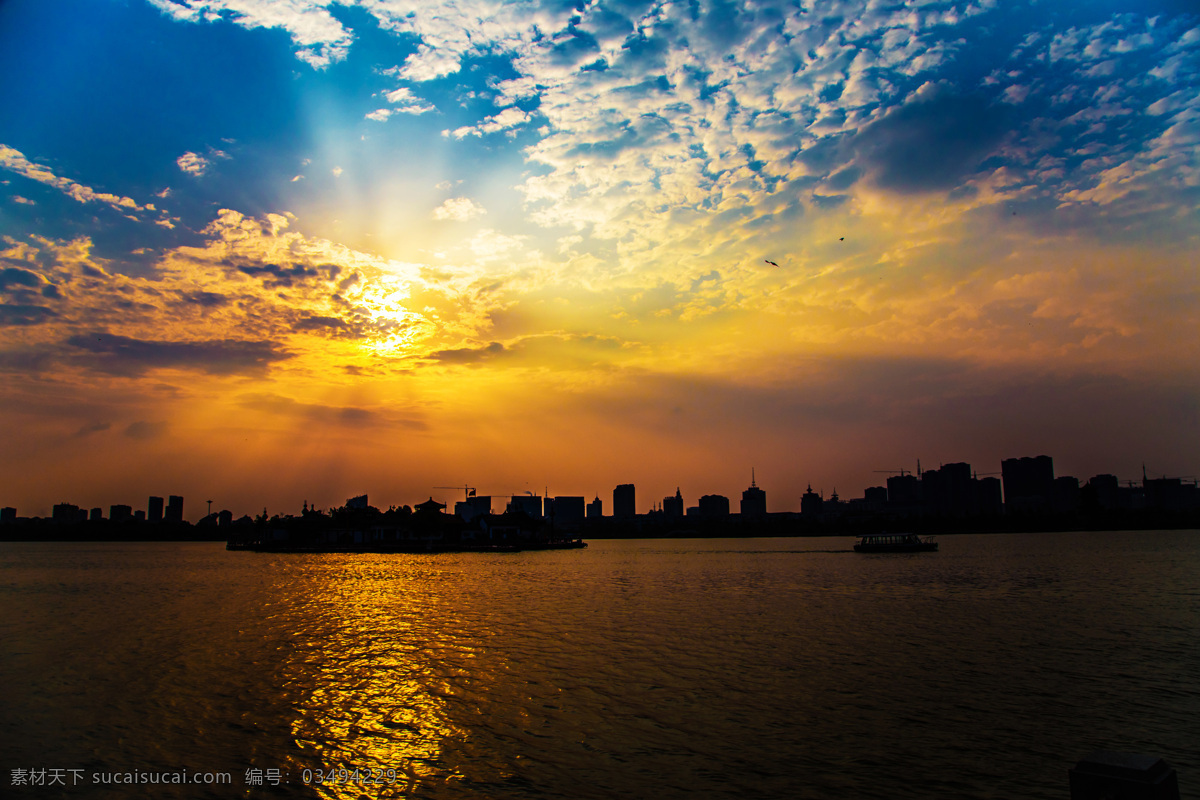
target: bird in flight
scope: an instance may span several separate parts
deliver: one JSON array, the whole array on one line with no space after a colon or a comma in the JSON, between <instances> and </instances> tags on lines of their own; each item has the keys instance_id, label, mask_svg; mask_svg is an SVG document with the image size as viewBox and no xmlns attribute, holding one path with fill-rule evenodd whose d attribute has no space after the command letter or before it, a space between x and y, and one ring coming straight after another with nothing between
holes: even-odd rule
<instances>
[{"instance_id":1,"label":"bird in flight","mask_svg":"<svg viewBox=\"0 0 1200 800\"><path fill-rule=\"evenodd\" d=\"M777 267L779 266L776 262L766 259L764 259L765 263L769 264L773 266Z\"/></svg>"}]
</instances>

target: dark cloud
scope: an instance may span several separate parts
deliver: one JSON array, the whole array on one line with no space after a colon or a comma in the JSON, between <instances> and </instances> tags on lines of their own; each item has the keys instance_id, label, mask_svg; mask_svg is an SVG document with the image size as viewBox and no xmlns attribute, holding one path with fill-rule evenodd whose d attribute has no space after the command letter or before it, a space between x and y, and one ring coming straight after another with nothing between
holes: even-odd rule
<instances>
[{"instance_id":1,"label":"dark cloud","mask_svg":"<svg viewBox=\"0 0 1200 800\"><path fill-rule=\"evenodd\" d=\"M29 270L17 267L8 267L0 271L0 290L7 290L11 287L37 287L43 283L41 276Z\"/></svg>"},{"instance_id":2,"label":"dark cloud","mask_svg":"<svg viewBox=\"0 0 1200 800\"><path fill-rule=\"evenodd\" d=\"M905 193L915 193L953 189L976 170L981 162L991 154L1008 132L1008 112L999 104L977 95L958 95L943 93L931 99L907 104L895 110L863 129L854 137L853 148L879 187Z\"/></svg>"},{"instance_id":3,"label":"dark cloud","mask_svg":"<svg viewBox=\"0 0 1200 800\"><path fill-rule=\"evenodd\" d=\"M628 69L634 74L640 71L659 70L665 68L665 57L670 48L670 44L667 38L663 36L647 36L643 31L636 36L631 36L622 46L622 53L619 63L622 68Z\"/></svg>"},{"instance_id":4,"label":"dark cloud","mask_svg":"<svg viewBox=\"0 0 1200 800\"><path fill-rule=\"evenodd\" d=\"M604 8L594 10L589 13L580 27L595 35L605 38L609 38L617 36L626 36L634 31L634 26L631 20L626 16L609 9Z\"/></svg>"},{"instance_id":5,"label":"dark cloud","mask_svg":"<svg viewBox=\"0 0 1200 800\"><path fill-rule=\"evenodd\" d=\"M491 359L507 352L503 344L495 341L485 346L477 348L462 348L437 351L430 354L429 358L443 363L458 364L472 364Z\"/></svg>"},{"instance_id":6,"label":"dark cloud","mask_svg":"<svg viewBox=\"0 0 1200 800\"><path fill-rule=\"evenodd\" d=\"M850 199L850 195L846 194L838 195L821 195L814 192L811 196L812 201L818 208L835 208L840 206Z\"/></svg>"},{"instance_id":7,"label":"dark cloud","mask_svg":"<svg viewBox=\"0 0 1200 800\"><path fill-rule=\"evenodd\" d=\"M191 305L196 305L205 308L214 308L226 305L231 301L228 296L218 293L197 290L195 291L182 293L181 298L184 302Z\"/></svg>"},{"instance_id":8,"label":"dark cloud","mask_svg":"<svg viewBox=\"0 0 1200 800\"><path fill-rule=\"evenodd\" d=\"M102 422L83 425L74 435L77 438L83 438L92 434L108 430L112 427L110 423Z\"/></svg>"},{"instance_id":9,"label":"dark cloud","mask_svg":"<svg viewBox=\"0 0 1200 800\"><path fill-rule=\"evenodd\" d=\"M273 341L211 340L189 342L177 342L142 340L104 333L94 333L70 337L65 344L76 351L76 360L93 369L111 374L134 375L156 368L176 368L197 370L211 374L231 374L260 372L274 362L285 360L293 355Z\"/></svg>"},{"instance_id":10,"label":"dark cloud","mask_svg":"<svg viewBox=\"0 0 1200 800\"><path fill-rule=\"evenodd\" d=\"M127 437L138 440L150 440L158 438L165 434L167 429L167 423L160 421L155 422L145 421L135 421L126 427L124 434Z\"/></svg>"},{"instance_id":11,"label":"dark cloud","mask_svg":"<svg viewBox=\"0 0 1200 800\"><path fill-rule=\"evenodd\" d=\"M43 347L25 348L0 351L0 371L23 373L39 373L51 367L54 361L54 354L49 348Z\"/></svg>"},{"instance_id":12,"label":"dark cloud","mask_svg":"<svg viewBox=\"0 0 1200 800\"><path fill-rule=\"evenodd\" d=\"M297 264L291 265L261 264L235 264L233 268L244 274L262 279L265 285L270 288L291 287L297 284L318 279L334 281L340 274L342 269L336 265L328 264L313 266Z\"/></svg>"},{"instance_id":13,"label":"dark cloud","mask_svg":"<svg viewBox=\"0 0 1200 800\"><path fill-rule=\"evenodd\" d=\"M569 36L561 41L552 48L551 57L554 62L561 65L573 65L585 58L599 52L599 46L595 38L589 33L573 27L569 29Z\"/></svg>"},{"instance_id":14,"label":"dark cloud","mask_svg":"<svg viewBox=\"0 0 1200 800\"><path fill-rule=\"evenodd\" d=\"M740 41L744 35L744 10L741 5L723 0L718 0L707 7L701 17L701 24L707 39L720 46L729 47Z\"/></svg>"},{"instance_id":15,"label":"dark cloud","mask_svg":"<svg viewBox=\"0 0 1200 800\"><path fill-rule=\"evenodd\" d=\"M830 175L825 182L825 186L836 191L840 192L850 188L858 180L861 175L861 170L856 167L848 167Z\"/></svg>"},{"instance_id":16,"label":"dark cloud","mask_svg":"<svg viewBox=\"0 0 1200 800\"><path fill-rule=\"evenodd\" d=\"M57 315L52 309L37 305L23 304L0 304L0 326L27 326L39 324Z\"/></svg>"},{"instance_id":17,"label":"dark cloud","mask_svg":"<svg viewBox=\"0 0 1200 800\"><path fill-rule=\"evenodd\" d=\"M308 315L295 322L295 329L309 331L334 331L347 334L353 332L352 326L346 321L337 317L314 315Z\"/></svg>"},{"instance_id":18,"label":"dark cloud","mask_svg":"<svg viewBox=\"0 0 1200 800\"><path fill-rule=\"evenodd\" d=\"M426 423L419 419L353 406L334 406L319 404L303 403L284 396L272 394L249 394L238 399L242 407L275 415L295 418L317 424L352 427L401 427L413 429L426 429Z\"/></svg>"}]
</instances>

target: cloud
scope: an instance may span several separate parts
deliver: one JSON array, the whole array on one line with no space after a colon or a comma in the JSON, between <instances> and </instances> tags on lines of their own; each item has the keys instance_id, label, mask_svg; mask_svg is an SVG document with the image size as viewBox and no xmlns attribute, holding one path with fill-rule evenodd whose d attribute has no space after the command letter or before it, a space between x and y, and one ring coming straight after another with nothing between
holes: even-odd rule
<instances>
[{"instance_id":1,"label":"cloud","mask_svg":"<svg viewBox=\"0 0 1200 800\"><path fill-rule=\"evenodd\" d=\"M469 198L460 197L448 199L433 212L433 218L439 220L450 220L465 221L486 214L486 210Z\"/></svg>"},{"instance_id":2,"label":"cloud","mask_svg":"<svg viewBox=\"0 0 1200 800\"><path fill-rule=\"evenodd\" d=\"M513 128L531 121L531 114L516 107L509 107L490 117L480 124L461 127L453 131L454 138L460 140L468 136L481 136L494 133Z\"/></svg>"},{"instance_id":3,"label":"cloud","mask_svg":"<svg viewBox=\"0 0 1200 800\"><path fill-rule=\"evenodd\" d=\"M301 402L289 397L268 393L253 393L240 396L236 401L241 407L267 413L275 417L291 417L305 422L328 426L377 429L391 427L424 430L428 425L417 415L398 414L393 409L379 409L354 406L336 406Z\"/></svg>"},{"instance_id":4,"label":"cloud","mask_svg":"<svg viewBox=\"0 0 1200 800\"><path fill-rule=\"evenodd\" d=\"M38 305L28 304L6 304L0 303L0 326L27 326L41 324L57 316L56 312L52 309Z\"/></svg>"},{"instance_id":5,"label":"cloud","mask_svg":"<svg viewBox=\"0 0 1200 800\"><path fill-rule=\"evenodd\" d=\"M276 342L266 341L234 340L167 341L139 339L102 332L70 336L65 343L76 352L73 360L94 370L119 375L139 375L150 370L163 368L196 370L216 375L259 373L274 363L286 360L293 355Z\"/></svg>"},{"instance_id":6,"label":"cloud","mask_svg":"<svg viewBox=\"0 0 1200 800\"><path fill-rule=\"evenodd\" d=\"M0 291L8 291L10 287L39 288L48 282L40 274L20 267L8 267L0 270Z\"/></svg>"},{"instance_id":7,"label":"cloud","mask_svg":"<svg viewBox=\"0 0 1200 800\"><path fill-rule=\"evenodd\" d=\"M1007 132L1005 113L998 106L979 96L943 93L934 98L910 103L893 111L860 131L853 140L853 146L880 187L901 192L917 192L952 189L979 169L980 162L995 150Z\"/></svg>"},{"instance_id":8,"label":"cloud","mask_svg":"<svg viewBox=\"0 0 1200 800\"><path fill-rule=\"evenodd\" d=\"M167 431L167 423L162 421L155 421L155 422L139 420L131 423L123 430L123 435L129 438L142 441L147 441L161 438Z\"/></svg>"},{"instance_id":9,"label":"cloud","mask_svg":"<svg viewBox=\"0 0 1200 800\"><path fill-rule=\"evenodd\" d=\"M101 202L123 213L157 211L152 205L140 205L130 198L109 193L100 192L67 178L57 176L50 169L29 161L22 153L11 147L0 144L0 167L60 190L80 203Z\"/></svg>"},{"instance_id":10,"label":"cloud","mask_svg":"<svg viewBox=\"0 0 1200 800\"><path fill-rule=\"evenodd\" d=\"M186 173L198 177L204 175L211 167L214 160L230 158L225 152L210 148L206 157L189 151L180 156L176 161L179 168Z\"/></svg>"},{"instance_id":11,"label":"cloud","mask_svg":"<svg viewBox=\"0 0 1200 800\"><path fill-rule=\"evenodd\" d=\"M416 95L407 87L401 87L385 94L388 102L394 104L397 108L389 109L380 109L380 111L387 111L388 115L399 113L417 115L437 111L434 106Z\"/></svg>"},{"instance_id":12,"label":"cloud","mask_svg":"<svg viewBox=\"0 0 1200 800\"><path fill-rule=\"evenodd\" d=\"M105 422L98 422L83 425L74 435L77 438L83 438L93 434L103 432L108 430L112 427L111 423Z\"/></svg>"},{"instance_id":13,"label":"cloud","mask_svg":"<svg viewBox=\"0 0 1200 800\"><path fill-rule=\"evenodd\" d=\"M148 0L159 10L177 20L192 22L213 22L227 20L246 28L281 28L289 33L296 48L296 57L316 68L323 68L346 57L353 37L327 9L324 2L304 2L300 0Z\"/></svg>"},{"instance_id":14,"label":"cloud","mask_svg":"<svg viewBox=\"0 0 1200 800\"><path fill-rule=\"evenodd\" d=\"M440 350L429 354L428 358L434 361L448 364L465 365L477 364L501 356L507 352L505 346L498 342L493 342L487 345L476 347L469 347Z\"/></svg>"}]
</instances>

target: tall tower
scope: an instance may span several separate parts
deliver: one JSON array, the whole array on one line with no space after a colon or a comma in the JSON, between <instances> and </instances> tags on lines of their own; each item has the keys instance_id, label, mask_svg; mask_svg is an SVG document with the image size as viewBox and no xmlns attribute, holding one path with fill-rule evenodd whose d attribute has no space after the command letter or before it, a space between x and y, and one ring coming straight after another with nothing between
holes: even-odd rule
<instances>
[{"instance_id":1,"label":"tall tower","mask_svg":"<svg viewBox=\"0 0 1200 800\"><path fill-rule=\"evenodd\" d=\"M740 511L743 517L758 517L766 515L766 496L764 491L756 485L753 467L751 486L743 491L740 507Z\"/></svg>"},{"instance_id":2,"label":"tall tower","mask_svg":"<svg viewBox=\"0 0 1200 800\"><path fill-rule=\"evenodd\" d=\"M179 523L183 521L183 497L179 496L169 496L165 516L166 522Z\"/></svg>"},{"instance_id":3,"label":"tall tower","mask_svg":"<svg viewBox=\"0 0 1200 800\"><path fill-rule=\"evenodd\" d=\"M618 486L614 489L613 496L613 518L632 518L636 516L636 510L635 487L633 484L623 484Z\"/></svg>"}]
</instances>

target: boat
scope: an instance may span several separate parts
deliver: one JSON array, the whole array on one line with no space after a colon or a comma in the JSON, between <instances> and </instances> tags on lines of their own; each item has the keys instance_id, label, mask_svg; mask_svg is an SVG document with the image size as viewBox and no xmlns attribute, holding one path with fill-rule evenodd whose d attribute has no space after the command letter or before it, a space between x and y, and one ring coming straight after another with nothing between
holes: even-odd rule
<instances>
[{"instance_id":1,"label":"boat","mask_svg":"<svg viewBox=\"0 0 1200 800\"><path fill-rule=\"evenodd\" d=\"M856 552L869 553L904 553L937 551L939 544L930 538L922 539L914 533L878 533L878 534L863 534L853 548Z\"/></svg>"}]
</instances>

